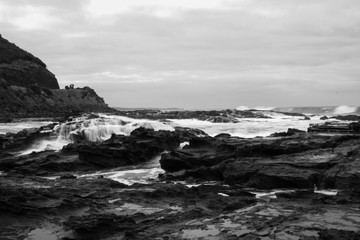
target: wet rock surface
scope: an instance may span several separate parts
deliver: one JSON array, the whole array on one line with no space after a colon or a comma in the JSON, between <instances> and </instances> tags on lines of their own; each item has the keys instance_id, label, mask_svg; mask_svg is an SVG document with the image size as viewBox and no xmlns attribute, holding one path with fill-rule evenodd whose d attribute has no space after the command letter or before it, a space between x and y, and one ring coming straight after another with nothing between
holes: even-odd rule
<instances>
[{"instance_id":1,"label":"wet rock surface","mask_svg":"<svg viewBox=\"0 0 360 240\"><path fill-rule=\"evenodd\" d=\"M197 179L223 181L229 184L240 184L244 186L262 189L283 188L311 188L315 185L327 188L357 189L360 181L358 172L359 168L359 155L360 143L359 136L352 135L332 136L315 135L304 133L300 133L290 137L280 138L268 138L244 139L232 137L222 138L217 137L213 138L209 137L191 139L187 148L163 154L160 162L162 168L168 172L166 177L170 179L186 180L191 177Z\"/></svg>"},{"instance_id":2,"label":"wet rock surface","mask_svg":"<svg viewBox=\"0 0 360 240\"><path fill-rule=\"evenodd\" d=\"M79 138L77 143L66 146L60 152L48 151L18 156L15 148L4 149L0 155L0 239L7 239L357 239L360 231L360 138L355 135L323 135L292 131L289 136L245 139L222 134L212 137L199 130L178 127L175 131L156 131L139 127L128 136L114 135L107 141L91 143ZM121 183L122 177L137 173L139 164L156 163L152 158L161 155L160 165L166 172L145 182ZM185 141L190 143L180 150L179 145ZM33 130L23 136L32 136ZM35 134L31 141L41 136Z\"/></svg>"},{"instance_id":3,"label":"wet rock surface","mask_svg":"<svg viewBox=\"0 0 360 240\"><path fill-rule=\"evenodd\" d=\"M29 177L22 175L0 176L1 204L0 236L4 239L138 239L279 239L325 239L354 239L358 236L360 220L359 198L344 203L341 196L328 196L312 192L288 194L277 194L277 198L264 194L256 199L255 190L246 190L238 186L226 186L221 184L209 185L205 183L198 186L188 186L178 183L162 183L136 184L129 186L104 178L93 178L89 177L51 180L38 177ZM341 194L348 196L352 194L345 191Z\"/></svg>"}]
</instances>

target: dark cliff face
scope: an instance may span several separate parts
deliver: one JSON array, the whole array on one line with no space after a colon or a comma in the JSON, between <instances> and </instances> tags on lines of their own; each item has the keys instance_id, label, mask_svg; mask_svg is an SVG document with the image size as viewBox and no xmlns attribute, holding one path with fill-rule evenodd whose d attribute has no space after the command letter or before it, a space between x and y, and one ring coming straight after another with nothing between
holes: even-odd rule
<instances>
[{"instance_id":1,"label":"dark cliff face","mask_svg":"<svg viewBox=\"0 0 360 240\"><path fill-rule=\"evenodd\" d=\"M31 54L19 48L0 36L0 122L12 120L12 118L35 117L61 117L70 114L78 114L86 112L108 112L116 110L109 108L102 98L98 96L94 90L88 87L71 89L60 89L57 80L54 75L46 69L46 65L42 61Z\"/></svg>"},{"instance_id":2,"label":"dark cliff face","mask_svg":"<svg viewBox=\"0 0 360 240\"><path fill-rule=\"evenodd\" d=\"M55 76L55 75L46 69L46 65L41 60L29 53L21 49L14 44L5 39L0 35L0 78L6 80L10 85L14 85L26 87L34 85L44 88L53 89L59 89L59 85Z\"/></svg>"}]
</instances>

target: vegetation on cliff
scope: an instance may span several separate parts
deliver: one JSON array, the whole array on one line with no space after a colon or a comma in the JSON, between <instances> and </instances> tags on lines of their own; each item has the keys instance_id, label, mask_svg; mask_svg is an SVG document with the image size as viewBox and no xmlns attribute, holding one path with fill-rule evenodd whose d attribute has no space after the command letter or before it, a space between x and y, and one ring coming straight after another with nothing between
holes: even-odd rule
<instances>
[{"instance_id":1,"label":"vegetation on cliff","mask_svg":"<svg viewBox=\"0 0 360 240\"><path fill-rule=\"evenodd\" d=\"M28 88L18 86L10 85L4 80L0 79L0 105L2 109L0 113L0 119L20 117L53 117L62 116L70 114L94 111L106 112L111 110L104 101L103 98L99 97L94 90L88 87L73 89L48 89L40 88L36 86L32 86Z\"/></svg>"}]
</instances>

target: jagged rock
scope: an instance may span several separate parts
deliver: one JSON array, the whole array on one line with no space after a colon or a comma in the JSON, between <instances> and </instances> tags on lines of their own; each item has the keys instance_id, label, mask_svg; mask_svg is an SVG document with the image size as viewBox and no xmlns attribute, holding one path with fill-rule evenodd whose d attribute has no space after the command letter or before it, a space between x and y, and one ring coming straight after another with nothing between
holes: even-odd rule
<instances>
[{"instance_id":1,"label":"jagged rock","mask_svg":"<svg viewBox=\"0 0 360 240\"><path fill-rule=\"evenodd\" d=\"M332 117L333 118L344 121L360 121L360 116L358 115L340 115Z\"/></svg>"},{"instance_id":2,"label":"jagged rock","mask_svg":"<svg viewBox=\"0 0 360 240\"><path fill-rule=\"evenodd\" d=\"M281 137L292 136L298 133L306 133L306 131L304 131L292 128L290 128L286 131L288 132L277 132L270 135L270 137Z\"/></svg>"},{"instance_id":3,"label":"jagged rock","mask_svg":"<svg viewBox=\"0 0 360 240\"><path fill-rule=\"evenodd\" d=\"M254 110L247 110L243 111L235 110L224 110L202 111L172 111L150 110L141 110L137 111L121 111L121 115L124 115L129 117L136 118L157 119L155 120L164 119L196 119L204 121L208 121L216 123L226 123L230 122L235 123L239 122L238 118L271 118L260 111Z\"/></svg>"},{"instance_id":4,"label":"jagged rock","mask_svg":"<svg viewBox=\"0 0 360 240\"><path fill-rule=\"evenodd\" d=\"M94 215L82 216L72 216L63 224L76 232L76 238L85 239L100 239L110 235L110 236L116 233L123 232L129 230L134 230L136 223L133 219L128 217L122 216L118 216L114 214L92 214Z\"/></svg>"},{"instance_id":5,"label":"jagged rock","mask_svg":"<svg viewBox=\"0 0 360 240\"><path fill-rule=\"evenodd\" d=\"M77 177L71 174L65 174L59 177L61 178L58 179L65 179L63 180L70 179L76 179Z\"/></svg>"},{"instance_id":6,"label":"jagged rock","mask_svg":"<svg viewBox=\"0 0 360 240\"><path fill-rule=\"evenodd\" d=\"M322 124L310 124L310 127L308 128L308 132L330 133L335 133L352 134L352 133L356 134L360 133L360 121L358 122L347 123L333 122L326 122Z\"/></svg>"},{"instance_id":7,"label":"jagged rock","mask_svg":"<svg viewBox=\"0 0 360 240\"><path fill-rule=\"evenodd\" d=\"M177 132L163 131L155 131L151 129L147 129L140 127L133 131L130 136L114 135L108 140L102 143L95 143L83 144L78 147L77 151L79 154L79 159L85 163L99 166L101 168L108 168L136 164L150 160L158 155L165 150L170 150L178 147L181 141L179 134Z\"/></svg>"},{"instance_id":8,"label":"jagged rock","mask_svg":"<svg viewBox=\"0 0 360 240\"><path fill-rule=\"evenodd\" d=\"M359 137L350 135L329 137L317 136L295 135L295 136L276 140L272 139L259 139L221 138L193 138L188 148L181 150L176 150L162 155L161 167L168 172L168 178L174 180L185 180L189 178L208 180L224 181L230 184L241 184L247 187L266 189L277 188L311 188L315 185L322 186L326 188L359 189L358 163L357 159L359 148Z\"/></svg>"},{"instance_id":9,"label":"jagged rock","mask_svg":"<svg viewBox=\"0 0 360 240\"><path fill-rule=\"evenodd\" d=\"M350 231L335 229L323 229L319 234L319 240L356 240L360 238L360 233L358 232Z\"/></svg>"},{"instance_id":10,"label":"jagged rock","mask_svg":"<svg viewBox=\"0 0 360 240\"><path fill-rule=\"evenodd\" d=\"M239 120L232 116L213 116L215 117L210 117L205 120L208 121L215 123L238 123L239 121Z\"/></svg>"},{"instance_id":11,"label":"jagged rock","mask_svg":"<svg viewBox=\"0 0 360 240\"><path fill-rule=\"evenodd\" d=\"M55 124L52 124L38 128L32 128L24 129L17 133L7 133L6 135L2 135L0 138L0 144L2 144L2 149L27 148L26 147L30 144L31 144L36 140L40 140L49 136L51 133L43 130L48 130L53 128Z\"/></svg>"}]
</instances>

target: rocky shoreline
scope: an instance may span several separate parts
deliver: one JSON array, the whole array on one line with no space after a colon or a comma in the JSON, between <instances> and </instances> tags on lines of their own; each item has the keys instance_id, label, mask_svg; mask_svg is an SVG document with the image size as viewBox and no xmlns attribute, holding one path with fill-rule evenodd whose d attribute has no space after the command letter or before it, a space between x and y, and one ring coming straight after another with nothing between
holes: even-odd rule
<instances>
[{"instance_id":1,"label":"rocky shoreline","mask_svg":"<svg viewBox=\"0 0 360 240\"><path fill-rule=\"evenodd\" d=\"M128 136L113 134L110 139L100 142L90 142L80 134L74 136L74 142L66 146L60 151L46 151L24 155L17 153L38 140L50 138L52 125L38 129L29 129L13 135L10 142L3 138L3 148L0 154L0 239L291 239L360 239L360 136L356 134L329 134L309 133L292 129L287 132L274 134L270 137L246 139L223 134L212 137L200 130L180 127L172 131L156 131L143 127L137 128ZM108 177L107 171L125 174L132 174L145 164L156 164L161 155L160 165L164 172L143 182L125 184Z\"/></svg>"}]
</instances>

